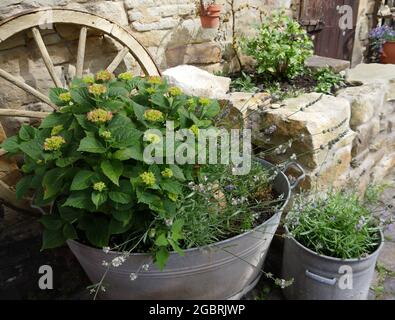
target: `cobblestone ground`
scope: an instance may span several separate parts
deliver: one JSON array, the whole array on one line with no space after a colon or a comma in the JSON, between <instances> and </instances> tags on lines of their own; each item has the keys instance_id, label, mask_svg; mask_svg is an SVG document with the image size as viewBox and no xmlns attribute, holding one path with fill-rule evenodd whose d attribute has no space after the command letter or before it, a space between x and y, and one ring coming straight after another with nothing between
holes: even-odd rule
<instances>
[{"instance_id":1,"label":"cobblestone ground","mask_svg":"<svg viewBox=\"0 0 395 320\"><path fill-rule=\"evenodd\" d=\"M390 225L385 232L385 242L383 250L379 258L378 264L376 268L376 274L371 289L370 299L383 300L395 300L395 223ZM393 206L387 214L395 215L395 170L386 180L393 185L385 191L382 198L385 204L389 204Z\"/></svg>"},{"instance_id":2,"label":"cobblestone ground","mask_svg":"<svg viewBox=\"0 0 395 320\"><path fill-rule=\"evenodd\" d=\"M384 247L380 255L376 268L375 276L371 286L369 297L370 300L395 300L395 223L386 228L385 233L385 242ZM251 291L245 298L249 300L283 300L284 298L280 289L268 281L263 279L254 290ZM395 168L390 176L386 177L385 182L388 182L389 186L383 194L382 197L382 202L387 205L393 205L384 215L386 216L391 215L395 218ZM278 269L279 262L277 261L275 269ZM274 257L274 260L279 260L279 257Z\"/></svg>"}]
</instances>

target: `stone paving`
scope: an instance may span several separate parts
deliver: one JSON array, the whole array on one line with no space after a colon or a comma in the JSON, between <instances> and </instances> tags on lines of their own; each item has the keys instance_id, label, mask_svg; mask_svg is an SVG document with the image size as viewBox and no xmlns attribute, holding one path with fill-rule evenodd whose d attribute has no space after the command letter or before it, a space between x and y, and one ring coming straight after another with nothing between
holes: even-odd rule
<instances>
[{"instance_id":1,"label":"stone paving","mask_svg":"<svg viewBox=\"0 0 395 320\"><path fill-rule=\"evenodd\" d=\"M376 268L376 275L371 288L372 288L371 292L370 299L383 300L395 300L395 223L390 225L385 232L385 243ZM385 191L383 195L383 202L386 204L392 204L393 208L390 209L392 215L395 216L395 169L392 173L386 180L393 185Z\"/></svg>"}]
</instances>

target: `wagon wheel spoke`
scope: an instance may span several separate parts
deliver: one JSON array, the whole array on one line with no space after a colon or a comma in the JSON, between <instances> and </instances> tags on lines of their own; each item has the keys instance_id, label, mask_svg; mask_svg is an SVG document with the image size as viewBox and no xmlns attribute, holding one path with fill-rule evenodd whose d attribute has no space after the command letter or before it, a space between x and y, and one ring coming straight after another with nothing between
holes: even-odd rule
<instances>
[{"instance_id":1,"label":"wagon wheel spoke","mask_svg":"<svg viewBox=\"0 0 395 320\"><path fill-rule=\"evenodd\" d=\"M82 78L83 72L85 53L86 46L87 32L87 27L82 27L80 33L78 48L77 56L76 73L76 77L81 78Z\"/></svg>"},{"instance_id":2,"label":"wagon wheel spoke","mask_svg":"<svg viewBox=\"0 0 395 320\"><path fill-rule=\"evenodd\" d=\"M32 30L33 36L38 47L47 69L56 87L61 88L62 84L56 73L54 65L50 57L40 32L38 28L34 27L36 28L32 28Z\"/></svg>"},{"instance_id":3,"label":"wagon wheel spoke","mask_svg":"<svg viewBox=\"0 0 395 320\"><path fill-rule=\"evenodd\" d=\"M47 112L31 111L12 109L0 109L0 116L17 117L22 117L39 119L43 119L49 115L51 113Z\"/></svg>"},{"instance_id":4,"label":"wagon wheel spoke","mask_svg":"<svg viewBox=\"0 0 395 320\"><path fill-rule=\"evenodd\" d=\"M43 102L44 102L56 110L57 108L50 100L48 97L19 79L0 68L0 77L10 82L18 87L23 90L31 94Z\"/></svg>"},{"instance_id":5,"label":"wagon wheel spoke","mask_svg":"<svg viewBox=\"0 0 395 320\"><path fill-rule=\"evenodd\" d=\"M112 73L114 72L126 56L128 54L129 50L128 48L124 47L117 55L111 63L106 69L108 71Z\"/></svg>"}]
</instances>

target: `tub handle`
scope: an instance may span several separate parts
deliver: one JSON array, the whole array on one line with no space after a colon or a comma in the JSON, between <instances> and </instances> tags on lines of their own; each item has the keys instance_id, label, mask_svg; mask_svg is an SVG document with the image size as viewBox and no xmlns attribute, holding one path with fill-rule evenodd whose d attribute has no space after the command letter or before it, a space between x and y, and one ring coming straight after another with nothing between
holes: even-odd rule
<instances>
[{"instance_id":1,"label":"tub handle","mask_svg":"<svg viewBox=\"0 0 395 320\"><path fill-rule=\"evenodd\" d=\"M284 174L289 168L296 168L300 173L299 177L296 178L294 182L290 184L291 188L291 190L294 190L299 184L299 183L305 179L306 175L305 171L301 165L295 162L291 162L286 165L285 166L283 170Z\"/></svg>"},{"instance_id":2,"label":"tub handle","mask_svg":"<svg viewBox=\"0 0 395 320\"><path fill-rule=\"evenodd\" d=\"M306 270L305 275L309 278L319 282L325 284L333 286L336 284L337 279L335 278L327 278L316 274L311 272L308 270Z\"/></svg>"}]
</instances>

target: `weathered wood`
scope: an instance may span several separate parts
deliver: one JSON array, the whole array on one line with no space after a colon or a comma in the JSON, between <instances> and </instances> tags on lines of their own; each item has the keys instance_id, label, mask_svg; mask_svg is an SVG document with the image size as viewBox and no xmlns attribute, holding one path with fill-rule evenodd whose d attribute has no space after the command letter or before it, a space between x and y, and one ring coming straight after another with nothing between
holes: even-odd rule
<instances>
[{"instance_id":1,"label":"weathered wood","mask_svg":"<svg viewBox=\"0 0 395 320\"><path fill-rule=\"evenodd\" d=\"M17 117L35 118L39 119L43 119L47 117L50 113L49 112L29 111L24 110L8 109L0 109L0 116Z\"/></svg>"},{"instance_id":2,"label":"weathered wood","mask_svg":"<svg viewBox=\"0 0 395 320\"><path fill-rule=\"evenodd\" d=\"M0 68L0 77L1 77L15 85L25 91L31 94L43 102L47 104L56 110L57 108L50 100L49 98L40 92L19 79Z\"/></svg>"},{"instance_id":3,"label":"weathered wood","mask_svg":"<svg viewBox=\"0 0 395 320\"><path fill-rule=\"evenodd\" d=\"M41 34L38 28L34 27L32 30L33 36L38 47L47 69L55 85L60 88L62 87L62 84L60 80L56 74L55 68L41 35Z\"/></svg>"},{"instance_id":4,"label":"weathered wood","mask_svg":"<svg viewBox=\"0 0 395 320\"><path fill-rule=\"evenodd\" d=\"M4 41L19 32L36 27L44 21L55 24L59 23L66 24L74 24L87 27L104 33L128 48L143 70L145 74L154 76L161 74L159 69L154 62L150 54L133 36L130 31L120 26L116 23L106 18L101 17L94 14L72 9L51 8L51 9L46 8L31 11L5 20L0 23L0 43Z\"/></svg>"},{"instance_id":5,"label":"weathered wood","mask_svg":"<svg viewBox=\"0 0 395 320\"><path fill-rule=\"evenodd\" d=\"M86 45L87 31L87 27L82 27L80 33L78 49L77 56L76 73L76 77L81 78L82 78L83 72L85 53Z\"/></svg>"},{"instance_id":6,"label":"weathered wood","mask_svg":"<svg viewBox=\"0 0 395 320\"><path fill-rule=\"evenodd\" d=\"M110 72L113 73L121 63L125 57L128 53L130 48L124 47L117 55L111 63L106 69Z\"/></svg>"},{"instance_id":7,"label":"weathered wood","mask_svg":"<svg viewBox=\"0 0 395 320\"><path fill-rule=\"evenodd\" d=\"M14 190L11 190L7 184L0 180L0 198L3 203L13 208L22 210L26 212L39 213L41 213L36 209L32 208L30 205L30 199L16 199L16 195Z\"/></svg>"}]
</instances>

